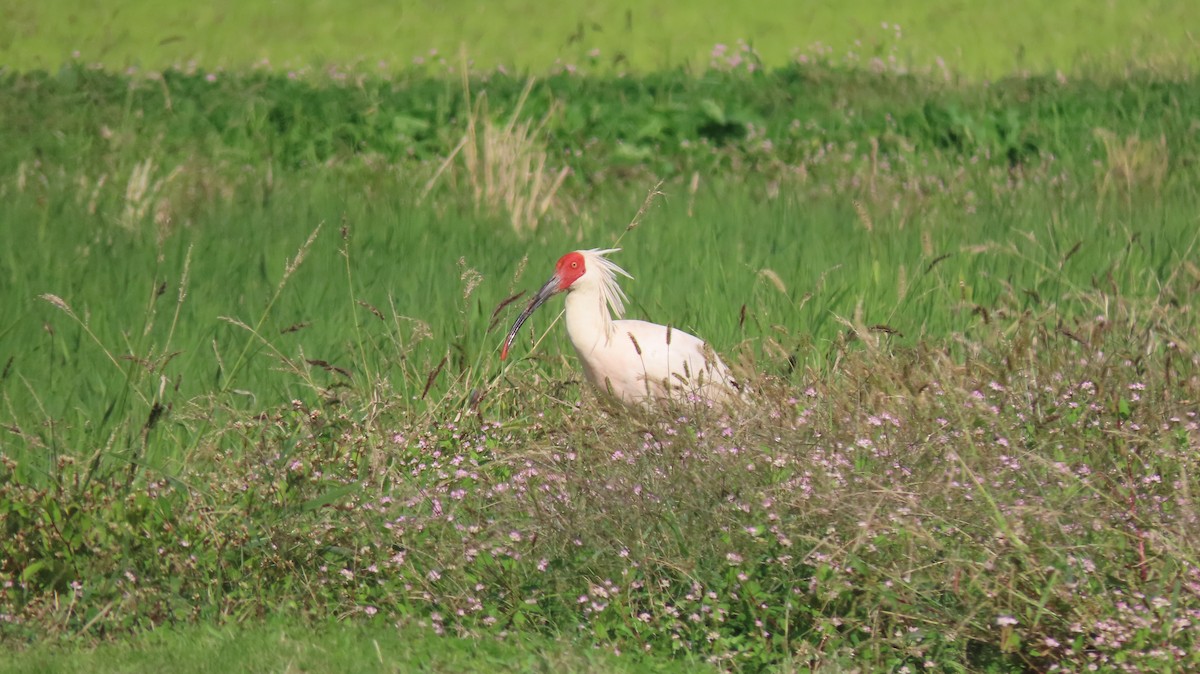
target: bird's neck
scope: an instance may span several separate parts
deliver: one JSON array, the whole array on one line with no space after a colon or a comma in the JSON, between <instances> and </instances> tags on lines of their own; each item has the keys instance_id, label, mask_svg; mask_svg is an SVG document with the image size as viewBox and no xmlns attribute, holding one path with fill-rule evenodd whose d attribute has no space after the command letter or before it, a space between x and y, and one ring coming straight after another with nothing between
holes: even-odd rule
<instances>
[{"instance_id":1,"label":"bird's neck","mask_svg":"<svg viewBox=\"0 0 1200 674\"><path fill-rule=\"evenodd\" d=\"M590 353L598 346L602 346L611 341L615 327L607 305L598 289L590 288L576 290L568 293L565 299L565 309L567 330L572 343L580 354L585 356Z\"/></svg>"}]
</instances>

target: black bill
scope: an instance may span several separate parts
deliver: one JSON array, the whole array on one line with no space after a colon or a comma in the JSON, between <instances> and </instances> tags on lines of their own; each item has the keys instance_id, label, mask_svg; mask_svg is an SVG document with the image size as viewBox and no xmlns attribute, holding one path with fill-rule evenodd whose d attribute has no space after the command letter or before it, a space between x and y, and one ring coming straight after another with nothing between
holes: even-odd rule
<instances>
[{"instance_id":1,"label":"black bill","mask_svg":"<svg viewBox=\"0 0 1200 674\"><path fill-rule=\"evenodd\" d=\"M501 360L505 360L509 350L521 326L538 308L559 291L560 282L557 276L553 276L537 293L526 308L518 317L506 337L501 354Z\"/></svg>"}]
</instances>

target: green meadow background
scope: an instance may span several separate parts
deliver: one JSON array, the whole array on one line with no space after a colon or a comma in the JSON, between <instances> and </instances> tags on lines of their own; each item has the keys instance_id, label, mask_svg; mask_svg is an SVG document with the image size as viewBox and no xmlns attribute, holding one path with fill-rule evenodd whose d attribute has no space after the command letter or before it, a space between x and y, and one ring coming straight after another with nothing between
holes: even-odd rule
<instances>
[{"instance_id":1,"label":"green meadow background","mask_svg":"<svg viewBox=\"0 0 1200 674\"><path fill-rule=\"evenodd\" d=\"M5 2L5 25L0 31L0 60L14 68L55 68L77 51L81 59L114 68L158 68L195 61L209 68L243 69L265 62L276 68L326 64L386 64L386 70L404 69L415 59L453 58L464 47L478 68L505 67L538 74L557 64L584 64L595 49L598 61L615 70L645 72L684 65L706 67L714 44L749 41L767 66L779 67L818 44L840 58L852 52L861 60L888 55L894 46L904 64L924 68L942 58L949 68L972 75L997 77L1021 70L1041 71L1104 67L1119 69L1132 64L1195 64L1196 39L1190 30L1195 11L1186 0L989 4L920 1L895 3L870 0L752 3L745 5L707 0L696 2L595 3L572 1L557 3L551 12L537 2L362 2L215 2L198 5L134 1L116 7L100 2L53 1L42 3Z\"/></svg>"},{"instance_id":2,"label":"green meadow background","mask_svg":"<svg viewBox=\"0 0 1200 674\"><path fill-rule=\"evenodd\" d=\"M1198 12L1189 2L931 3L474 3L22 3L0 0L0 643L0 671L284 670L739 671L1190 671L1200 666L1200 525L1196 505L1200 424L1200 292ZM755 400L745 408L622 409L585 385L552 301L529 323L505 364L497 356L505 329L566 251L618 245L630 315L701 334L752 385Z\"/></svg>"}]
</instances>

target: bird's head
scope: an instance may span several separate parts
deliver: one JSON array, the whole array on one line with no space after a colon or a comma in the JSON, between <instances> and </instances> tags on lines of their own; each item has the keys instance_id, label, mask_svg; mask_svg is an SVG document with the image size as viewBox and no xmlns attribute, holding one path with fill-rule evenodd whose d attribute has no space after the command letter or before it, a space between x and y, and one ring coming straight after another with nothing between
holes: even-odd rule
<instances>
[{"instance_id":1,"label":"bird's head","mask_svg":"<svg viewBox=\"0 0 1200 674\"><path fill-rule=\"evenodd\" d=\"M568 291L573 289L577 283L582 287L593 281L596 274L590 272L586 257L583 251L573 251L561 257L556 264L554 274L543 288L544 291L547 286L554 286L553 293Z\"/></svg>"},{"instance_id":2,"label":"bird's head","mask_svg":"<svg viewBox=\"0 0 1200 674\"><path fill-rule=\"evenodd\" d=\"M617 273L632 278L628 273L604 256L620 249L592 249L574 251L562 256L556 264L554 273L535 295L528 306L517 318L507 336L501 352L501 360L506 359L508 351L523 323L543 304L555 294L595 288L599 293L603 304L607 304L618 318L622 316L624 311L623 301L625 297L616 280Z\"/></svg>"}]
</instances>

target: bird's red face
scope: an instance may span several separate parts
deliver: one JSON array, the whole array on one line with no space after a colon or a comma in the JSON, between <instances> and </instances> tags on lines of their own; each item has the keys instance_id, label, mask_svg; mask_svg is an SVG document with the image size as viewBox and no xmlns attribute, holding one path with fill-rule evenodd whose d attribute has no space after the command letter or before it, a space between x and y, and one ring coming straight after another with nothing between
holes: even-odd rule
<instances>
[{"instance_id":1,"label":"bird's red face","mask_svg":"<svg viewBox=\"0 0 1200 674\"><path fill-rule=\"evenodd\" d=\"M555 272L555 277L558 281L558 286L557 290L561 292L569 289L572 284L585 273L586 269L585 264L585 260L582 254L578 252L571 252L560 258L556 265Z\"/></svg>"},{"instance_id":2,"label":"bird's red face","mask_svg":"<svg viewBox=\"0 0 1200 674\"><path fill-rule=\"evenodd\" d=\"M585 258L581 253L577 251L566 254L560 258L556 264L554 273L551 277L535 295L528 306L519 316L508 333L501 352L501 360L506 359L509 349L521 326L534 312L539 307L555 294L569 290L574 283L586 273Z\"/></svg>"}]
</instances>

